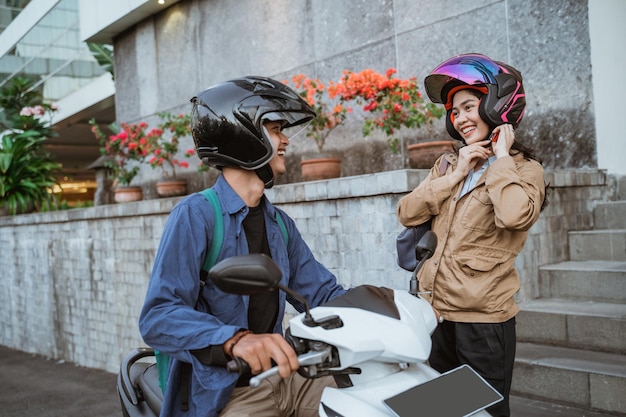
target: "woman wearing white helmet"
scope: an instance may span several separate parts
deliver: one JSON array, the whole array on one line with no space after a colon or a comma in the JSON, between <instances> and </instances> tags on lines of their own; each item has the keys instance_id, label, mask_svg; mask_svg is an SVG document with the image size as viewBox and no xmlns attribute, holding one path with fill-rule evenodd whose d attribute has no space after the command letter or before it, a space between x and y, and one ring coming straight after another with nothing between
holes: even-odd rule
<instances>
[{"instance_id":1,"label":"woman wearing white helmet","mask_svg":"<svg viewBox=\"0 0 626 417\"><path fill-rule=\"evenodd\" d=\"M516 140L514 130L522 119L525 107L525 97L521 74L512 67L479 54L463 54L449 59L437 66L425 79L425 88L431 100L444 105L447 111L446 128L450 135L461 142L458 152L441 156L424 181L413 191L401 199L398 205L398 219L405 226L414 226L432 220L432 229L438 237L439 245L431 259L425 263L418 276L420 290L433 306L442 324L434 331L430 364L441 373L463 364L469 364L506 398L487 410L494 416L510 416L509 397L515 353L515 317L519 309L513 297L521 286L514 263L527 238L529 228L536 222L545 203L546 189L543 170L533 151Z\"/></svg>"}]
</instances>

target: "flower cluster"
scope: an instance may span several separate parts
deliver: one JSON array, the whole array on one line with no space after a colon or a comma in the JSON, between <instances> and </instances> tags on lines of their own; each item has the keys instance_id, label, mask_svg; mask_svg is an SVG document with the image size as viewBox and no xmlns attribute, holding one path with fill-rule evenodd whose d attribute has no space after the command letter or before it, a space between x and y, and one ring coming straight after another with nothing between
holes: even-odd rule
<instances>
[{"instance_id":1,"label":"flower cluster","mask_svg":"<svg viewBox=\"0 0 626 417\"><path fill-rule=\"evenodd\" d=\"M394 137L398 129L402 127L411 128L418 128L425 123L432 123L432 119L439 118L443 115L443 110L431 102L425 103L418 86L416 78L403 79L393 78L397 71L393 68L389 68L384 75L370 69L366 69L359 72L344 70L342 80L334 86L335 94L340 95L343 101L354 101L359 104L363 105L363 110L372 115L366 118L362 130L364 136L370 135L375 129L381 130L387 137L389 145L393 152L397 152L399 144L398 138Z\"/></svg>"},{"instance_id":2,"label":"flower cluster","mask_svg":"<svg viewBox=\"0 0 626 417\"><path fill-rule=\"evenodd\" d=\"M57 104L53 104L47 105L48 104L41 105L36 105L32 107L23 107L20 111L19 115L21 116L34 117L39 118L43 116L49 112L54 112L58 110Z\"/></svg>"},{"instance_id":3,"label":"flower cluster","mask_svg":"<svg viewBox=\"0 0 626 417\"><path fill-rule=\"evenodd\" d=\"M118 183L123 186L128 186L137 174L140 168L140 163L142 163L152 151L152 145L154 138L162 134L158 129L152 129L146 133L148 125L144 122L133 124L122 123L119 128L114 125L109 126L110 130L115 134L106 136L97 124L93 118L90 122L92 126L91 130L99 141L101 153L112 158L106 165L113 170L113 176Z\"/></svg>"},{"instance_id":4,"label":"flower cluster","mask_svg":"<svg viewBox=\"0 0 626 417\"><path fill-rule=\"evenodd\" d=\"M158 115L163 121L156 130L151 151L152 156L149 160L149 164L154 168L162 168L166 176L176 178L176 167L185 168L190 167L188 162L177 158L180 138L191 135L190 116L181 114L174 116L168 113L161 113ZM195 149L190 149L185 152L186 158L195 155ZM163 134L168 131L169 139Z\"/></svg>"},{"instance_id":5,"label":"flower cluster","mask_svg":"<svg viewBox=\"0 0 626 417\"><path fill-rule=\"evenodd\" d=\"M147 123L142 121L136 124L122 123L119 128L114 124L108 127L115 134L107 136L102 132L95 120L90 121L92 131L99 141L101 153L111 158L107 166L113 170L113 176L120 185L129 185L139 171L141 163L147 162L153 169L161 168L166 177L176 178L176 168L189 168L189 162L178 158L180 139L191 135L190 116L181 114L173 115L167 112L157 114L161 120L158 126L150 129ZM182 155L187 158L195 155L195 149L188 149ZM198 169L199 173L207 169L200 163Z\"/></svg>"},{"instance_id":6,"label":"flower cluster","mask_svg":"<svg viewBox=\"0 0 626 417\"><path fill-rule=\"evenodd\" d=\"M292 77L292 82L299 95L313 108L317 115L307 128L307 136L313 138L319 151L321 152L329 135L334 129L345 121L346 115L353 110L343 105L342 97L337 97L334 87L334 83L330 83L326 86L318 79L313 79L309 78L303 74L298 74ZM327 97L331 100L338 98L338 102L332 105L331 102L326 100ZM290 82L284 82L286 85Z\"/></svg>"}]
</instances>

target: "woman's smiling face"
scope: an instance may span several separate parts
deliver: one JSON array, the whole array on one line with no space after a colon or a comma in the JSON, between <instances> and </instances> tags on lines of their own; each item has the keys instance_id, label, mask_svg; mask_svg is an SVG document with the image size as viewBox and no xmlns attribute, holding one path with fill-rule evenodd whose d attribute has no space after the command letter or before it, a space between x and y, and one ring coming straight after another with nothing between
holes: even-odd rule
<instances>
[{"instance_id":1,"label":"woman's smiling face","mask_svg":"<svg viewBox=\"0 0 626 417\"><path fill-rule=\"evenodd\" d=\"M480 100L476 95L475 91L467 89L456 92L453 98L451 114L454 128L458 132L468 145L486 139L490 131L488 124L482 120L478 111Z\"/></svg>"}]
</instances>

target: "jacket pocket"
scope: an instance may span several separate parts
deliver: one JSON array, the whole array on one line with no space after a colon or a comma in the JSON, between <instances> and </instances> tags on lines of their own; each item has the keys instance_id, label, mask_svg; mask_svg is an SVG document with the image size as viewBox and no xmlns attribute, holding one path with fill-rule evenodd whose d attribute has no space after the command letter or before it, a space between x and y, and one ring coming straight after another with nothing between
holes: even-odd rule
<instances>
[{"instance_id":1,"label":"jacket pocket","mask_svg":"<svg viewBox=\"0 0 626 417\"><path fill-rule=\"evenodd\" d=\"M495 217L493 205L483 186L482 188L471 192L467 195L467 199L463 205L461 218L461 222L464 228L477 231L486 232L492 232L495 228Z\"/></svg>"},{"instance_id":2,"label":"jacket pocket","mask_svg":"<svg viewBox=\"0 0 626 417\"><path fill-rule=\"evenodd\" d=\"M450 294L448 303L460 311L487 312L491 311L496 304L497 295L493 288L500 279L501 271L500 265L506 260L506 256L500 258L494 257L463 255L458 255L454 257L456 268L456 275L450 284L449 290Z\"/></svg>"}]
</instances>

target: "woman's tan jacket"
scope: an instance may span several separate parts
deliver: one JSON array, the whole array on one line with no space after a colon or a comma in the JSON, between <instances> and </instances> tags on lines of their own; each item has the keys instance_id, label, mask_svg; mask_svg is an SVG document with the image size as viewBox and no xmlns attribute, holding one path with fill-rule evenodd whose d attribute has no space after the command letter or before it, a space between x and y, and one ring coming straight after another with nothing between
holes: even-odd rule
<instances>
[{"instance_id":1,"label":"woman's tan jacket","mask_svg":"<svg viewBox=\"0 0 626 417\"><path fill-rule=\"evenodd\" d=\"M524 159L522 153L513 156L497 159L483 174L473 190L459 198L463 180L453 187L447 174L456 168L457 155L447 154L439 158L426 179L415 189L400 200L397 208L399 221L405 226L419 225L432 217L432 229L438 238L438 246L433 256L424 265L419 275L420 291L427 293L423 295L447 321L493 323L506 321L516 315L519 309L513 297L520 287L519 278L514 266L515 259L526 241L529 228L537 221L545 194L544 170L537 161ZM440 172L440 167L447 165L447 170Z\"/></svg>"}]
</instances>

